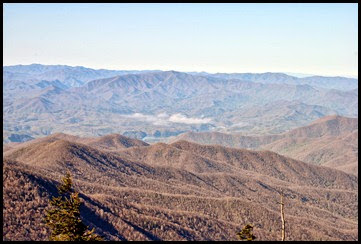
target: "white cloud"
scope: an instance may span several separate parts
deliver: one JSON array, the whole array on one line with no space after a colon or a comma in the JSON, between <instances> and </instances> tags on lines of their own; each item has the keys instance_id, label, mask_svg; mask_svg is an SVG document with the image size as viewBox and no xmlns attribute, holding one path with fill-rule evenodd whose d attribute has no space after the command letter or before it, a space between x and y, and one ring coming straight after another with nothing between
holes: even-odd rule
<instances>
[{"instance_id":1,"label":"white cloud","mask_svg":"<svg viewBox=\"0 0 361 244\"><path fill-rule=\"evenodd\" d=\"M179 113L172 115L169 119L170 122L176 123L193 124L203 124L211 122L211 119L207 118L189 118Z\"/></svg>"},{"instance_id":2,"label":"white cloud","mask_svg":"<svg viewBox=\"0 0 361 244\"><path fill-rule=\"evenodd\" d=\"M163 112L164 113L157 114L156 116L152 115L147 115L139 113L135 113L130 115L126 115L126 117L132 118L137 120L141 120L153 123L155 125L166 125L170 123L194 124L201 124L210 123L212 119L208 118L197 118L187 117L184 115L180 113L174 114L170 116L168 114Z\"/></svg>"},{"instance_id":3,"label":"white cloud","mask_svg":"<svg viewBox=\"0 0 361 244\"><path fill-rule=\"evenodd\" d=\"M170 116L166 113L164 112L159 114L156 116L159 118L167 118Z\"/></svg>"},{"instance_id":4,"label":"white cloud","mask_svg":"<svg viewBox=\"0 0 361 244\"><path fill-rule=\"evenodd\" d=\"M140 113L133 113L135 114L127 115L128 116L134 118L138 118L143 119L141 118L146 118L147 116Z\"/></svg>"}]
</instances>

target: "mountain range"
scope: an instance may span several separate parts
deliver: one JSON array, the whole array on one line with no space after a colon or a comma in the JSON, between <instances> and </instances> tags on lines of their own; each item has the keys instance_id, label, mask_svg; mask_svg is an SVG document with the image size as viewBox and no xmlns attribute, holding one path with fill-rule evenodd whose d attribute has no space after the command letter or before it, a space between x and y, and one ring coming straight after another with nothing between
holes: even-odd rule
<instances>
[{"instance_id":1,"label":"mountain range","mask_svg":"<svg viewBox=\"0 0 361 244\"><path fill-rule=\"evenodd\" d=\"M97 70L79 66L74 67L65 65L50 65L33 64L29 65L23 65L3 66L3 76L4 80L17 81L32 81L36 80L40 82L45 80L46 81L56 81L60 82L64 85L70 87L75 87L80 86L94 79L110 77L123 74L147 72L148 71L137 71L135 70L131 71L115 70L97 69Z\"/></svg>"},{"instance_id":2,"label":"mountain range","mask_svg":"<svg viewBox=\"0 0 361 244\"><path fill-rule=\"evenodd\" d=\"M91 227L95 227L97 233L104 236L106 240L237 240L236 233L246 224L250 223L254 225L254 233L259 240L280 240L281 220L279 209L279 192L283 191L285 198L286 240L358 240L358 177L332 168L305 163L270 151L258 151L226 147L218 145L203 145L181 140L169 144L163 143L149 144L117 134L112 134L100 137L82 137L60 133L21 143L4 144L3 167L3 240L46 240L50 231L42 224L42 217L50 197L56 195L56 187L61 178L68 169L72 174L75 189L84 203L81 209L81 215L85 223ZM316 126L315 130L324 133Z\"/></svg>"},{"instance_id":3,"label":"mountain range","mask_svg":"<svg viewBox=\"0 0 361 244\"><path fill-rule=\"evenodd\" d=\"M302 85L308 85L316 87L331 89L346 90L350 90L354 89L358 87L358 80L354 78L349 78L337 76L335 77L313 76L303 77L302 78L289 75L282 73L274 73L269 72L265 73L227 73L205 74L209 76L227 79L237 79L263 83L287 84Z\"/></svg>"},{"instance_id":4,"label":"mountain range","mask_svg":"<svg viewBox=\"0 0 361 244\"><path fill-rule=\"evenodd\" d=\"M68 133L80 136L99 136L114 133L129 135L150 142L163 141L171 136L175 136L188 131L199 132L207 131L211 132L240 133L251 135L278 134L308 124L316 119L333 114L350 117L358 117L358 80L344 77L313 77L299 78L280 73L246 74L217 74L168 71L148 71L96 70L78 66L74 67L61 65L52 66L35 64L27 65L3 66L3 142L19 142L58 132Z\"/></svg>"}]
</instances>

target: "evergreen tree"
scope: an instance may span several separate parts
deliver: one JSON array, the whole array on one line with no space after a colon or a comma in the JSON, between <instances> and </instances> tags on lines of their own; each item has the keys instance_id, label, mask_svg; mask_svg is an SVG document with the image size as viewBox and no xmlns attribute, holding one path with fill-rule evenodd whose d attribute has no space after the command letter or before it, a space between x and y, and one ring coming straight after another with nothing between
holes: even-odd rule
<instances>
[{"instance_id":1,"label":"evergreen tree","mask_svg":"<svg viewBox=\"0 0 361 244\"><path fill-rule=\"evenodd\" d=\"M236 235L238 236L240 240L244 240L251 241L255 239L256 239L256 235L255 237L252 233L253 229L253 226L249 224L247 224L247 225L243 227L242 231L241 231Z\"/></svg>"},{"instance_id":2,"label":"evergreen tree","mask_svg":"<svg viewBox=\"0 0 361 244\"><path fill-rule=\"evenodd\" d=\"M82 204L77 192L73 192L72 187L72 183L71 176L69 172L67 172L66 176L62 178L63 183L58 187L59 197L52 197L52 200L50 202L51 208L45 211L47 212L45 219L46 224L51 230L50 241L100 241L104 239L98 235L94 233L95 229L89 230L87 226L84 225L80 217L80 205Z\"/></svg>"}]
</instances>

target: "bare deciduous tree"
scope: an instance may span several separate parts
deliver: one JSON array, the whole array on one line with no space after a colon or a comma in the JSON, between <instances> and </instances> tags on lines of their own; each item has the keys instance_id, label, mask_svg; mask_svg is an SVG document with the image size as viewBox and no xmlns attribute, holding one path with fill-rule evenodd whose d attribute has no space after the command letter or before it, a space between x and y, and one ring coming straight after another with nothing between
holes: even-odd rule
<instances>
[{"instance_id":1,"label":"bare deciduous tree","mask_svg":"<svg viewBox=\"0 0 361 244\"><path fill-rule=\"evenodd\" d=\"M284 209L284 195L282 190L279 192L281 200L279 203L280 204L281 218L282 224L281 237L281 241L285 241L285 226Z\"/></svg>"}]
</instances>

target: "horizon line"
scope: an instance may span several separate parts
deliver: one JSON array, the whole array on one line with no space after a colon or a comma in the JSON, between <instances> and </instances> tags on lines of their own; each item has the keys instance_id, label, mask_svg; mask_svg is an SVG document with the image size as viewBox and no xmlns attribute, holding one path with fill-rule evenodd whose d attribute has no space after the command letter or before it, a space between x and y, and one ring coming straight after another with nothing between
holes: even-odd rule
<instances>
[{"instance_id":1,"label":"horizon line","mask_svg":"<svg viewBox=\"0 0 361 244\"><path fill-rule=\"evenodd\" d=\"M81 67L96 70L100 70L123 71L160 71L164 72L168 71L172 71L188 73L197 73L220 74L247 74L245 73L254 74L277 73L284 74L298 78L303 78L315 76L332 77L340 77L358 79L358 75L334 75L316 74L312 74L300 72L286 71L275 71L253 72L212 72L201 70L203 71L190 71L171 69L167 70L159 69L122 69L104 68L85 66L79 65L57 64L47 64L35 63L32 63L28 64L10 64L4 65L3 63L3 67L16 66L22 65L23 66L37 65L50 66L60 66L77 67Z\"/></svg>"}]
</instances>

